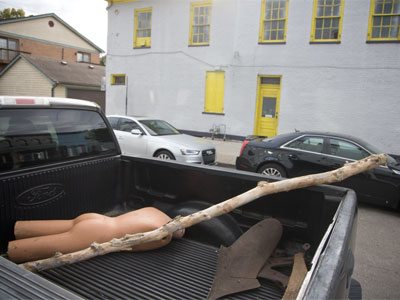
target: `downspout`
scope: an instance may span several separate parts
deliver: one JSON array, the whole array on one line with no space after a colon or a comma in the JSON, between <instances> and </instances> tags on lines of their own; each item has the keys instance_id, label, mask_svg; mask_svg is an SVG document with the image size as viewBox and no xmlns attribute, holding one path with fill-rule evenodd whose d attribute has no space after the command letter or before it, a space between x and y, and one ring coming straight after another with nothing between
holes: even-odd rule
<instances>
[{"instance_id":1,"label":"downspout","mask_svg":"<svg viewBox=\"0 0 400 300\"><path fill-rule=\"evenodd\" d=\"M54 97L54 93L55 89L58 85L59 83L58 82L54 82L54 83L51 90L51 97Z\"/></svg>"}]
</instances>

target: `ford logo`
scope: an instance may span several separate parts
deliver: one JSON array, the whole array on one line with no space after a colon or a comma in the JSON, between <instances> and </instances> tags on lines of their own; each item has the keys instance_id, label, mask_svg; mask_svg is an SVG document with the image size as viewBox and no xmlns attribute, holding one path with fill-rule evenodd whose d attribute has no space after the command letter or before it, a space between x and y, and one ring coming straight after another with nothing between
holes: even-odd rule
<instances>
[{"instance_id":1,"label":"ford logo","mask_svg":"<svg viewBox=\"0 0 400 300\"><path fill-rule=\"evenodd\" d=\"M43 203L54 201L60 197L65 195L65 190L63 184L52 183L54 184L48 184L35 187L25 191L19 195L16 199L17 204L23 206L32 206L40 204L45 204Z\"/></svg>"}]
</instances>

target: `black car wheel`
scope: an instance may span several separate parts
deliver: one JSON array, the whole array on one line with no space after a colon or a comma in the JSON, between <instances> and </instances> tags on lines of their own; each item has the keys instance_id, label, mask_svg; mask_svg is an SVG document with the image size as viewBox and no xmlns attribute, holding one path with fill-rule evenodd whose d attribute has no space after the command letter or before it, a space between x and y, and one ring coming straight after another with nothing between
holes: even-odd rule
<instances>
[{"instance_id":1,"label":"black car wheel","mask_svg":"<svg viewBox=\"0 0 400 300\"><path fill-rule=\"evenodd\" d=\"M279 177L288 177L284 168L277 164L272 163L268 163L260 168L258 172L264 175L274 176Z\"/></svg>"},{"instance_id":2,"label":"black car wheel","mask_svg":"<svg viewBox=\"0 0 400 300\"><path fill-rule=\"evenodd\" d=\"M162 159L171 160L175 160L175 158L171 152L164 150L157 152L155 156L156 157Z\"/></svg>"}]
</instances>

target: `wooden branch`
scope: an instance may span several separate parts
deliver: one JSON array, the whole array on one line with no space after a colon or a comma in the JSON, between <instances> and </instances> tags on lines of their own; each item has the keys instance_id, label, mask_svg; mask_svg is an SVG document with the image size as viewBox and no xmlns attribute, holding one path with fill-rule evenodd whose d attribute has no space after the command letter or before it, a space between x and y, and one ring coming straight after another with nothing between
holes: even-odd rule
<instances>
[{"instance_id":1,"label":"wooden branch","mask_svg":"<svg viewBox=\"0 0 400 300\"><path fill-rule=\"evenodd\" d=\"M43 270L86 260L96 256L114 252L130 250L132 246L144 243L160 240L178 230L192 226L198 223L229 212L234 209L266 195L322 184L327 184L341 181L349 177L376 167L382 165L386 164L386 157L383 153L378 155L373 155L361 160L346 164L337 170L288 179L284 179L276 182L259 182L257 187L225 201L203 210L184 217L178 216L163 226L150 232L134 234L128 234L119 239L114 239L108 242L100 244L94 243L88 248L73 253L65 254L58 253L53 257L36 261L20 264L26 269L35 272Z\"/></svg>"}]
</instances>

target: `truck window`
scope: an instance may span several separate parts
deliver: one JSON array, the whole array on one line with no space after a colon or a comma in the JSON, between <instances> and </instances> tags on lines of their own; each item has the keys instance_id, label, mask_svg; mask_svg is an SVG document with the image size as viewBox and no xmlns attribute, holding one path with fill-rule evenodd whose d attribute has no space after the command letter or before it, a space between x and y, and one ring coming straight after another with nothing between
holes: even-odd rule
<instances>
[{"instance_id":1,"label":"truck window","mask_svg":"<svg viewBox=\"0 0 400 300\"><path fill-rule=\"evenodd\" d=\"M117 150L112 136L100 114L94 111L67 109L49 109L27 108L25 109L8 109L0 110L0 171L13 170L47 163L87 157L104 154L117 154Z\"/></svg>"}]
</instances>

